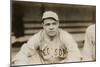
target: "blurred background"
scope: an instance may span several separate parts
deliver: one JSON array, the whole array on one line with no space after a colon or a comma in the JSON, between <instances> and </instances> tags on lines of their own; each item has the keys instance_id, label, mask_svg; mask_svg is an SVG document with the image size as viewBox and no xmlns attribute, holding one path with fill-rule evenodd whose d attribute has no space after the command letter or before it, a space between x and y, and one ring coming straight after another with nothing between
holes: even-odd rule
<instances>
[{"instance_id":1,"label":"blurred background","mask_svg":"<svg viewBox=\"0 0 100 67\"><path fill-rule=\"evenodd\" d=\"M58 14L60 22L60 28L62 28L64 30L69 32L73 37L78 44L78 46L80 49L81 50L84 45L83 46L84 41L84 37L85 33L86 30L89 25L97 23L96 22L96 6L82 5L66 4L50 3L33 2L17 1L12 1L11 6L11 54L12 58L11 56L12 59L20 49L21 46L28 41L29 38L40 30L42 29L41 20L42 22L41 16L42 18L42 13L45 11L49 10L54 11Z\"/></svg>"}]
</instances>

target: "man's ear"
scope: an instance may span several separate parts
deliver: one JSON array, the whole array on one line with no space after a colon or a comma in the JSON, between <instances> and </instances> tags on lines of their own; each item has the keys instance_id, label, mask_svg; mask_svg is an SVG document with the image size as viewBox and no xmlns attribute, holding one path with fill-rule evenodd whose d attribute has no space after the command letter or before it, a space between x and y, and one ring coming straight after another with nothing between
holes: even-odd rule
<instances>
[{"instance_id":1,"label":"man's ear","mask_svg":"<svg viewBox=\"0 0 100 67\"><path fill-rule=\"evenodd\" d=\"M42 23L42 27L44 28L44 23Z\"/></svg>"},{"instance_id":2,"label":"man's ear","mask_svg":"<svg viewBox=\"0 0 100 67\"><path fill-rule=\"evenodd\" d=\"M58 27L59 25L59 21L57 21Z\"/></svg>"},{"instance_id":3,"label":"man's ear","mask_svg":"<svg viewBox=\"0 0 100 67\"><path fill-rule=\"evenodd\" d=\"M45 23L42 23L42 27L44 24Z\"/></svg>"}]
</instances>

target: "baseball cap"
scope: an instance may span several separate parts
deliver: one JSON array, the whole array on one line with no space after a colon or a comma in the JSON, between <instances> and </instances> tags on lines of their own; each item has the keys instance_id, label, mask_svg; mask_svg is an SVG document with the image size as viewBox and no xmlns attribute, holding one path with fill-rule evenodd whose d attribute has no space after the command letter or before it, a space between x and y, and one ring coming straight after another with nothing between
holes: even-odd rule
<instances>
[{"instance_id":1,"label":"baseball cap","mask_svg":"<svg viewBox=\"0 0 100 67\"><path fill-rule=\"evenodd\" d=\"M58 16L55 12L51 11L46 11L43 13L42 20L49 18L52 18L56 20L60 20L58 18Z\"/></svg>"}]
</instances>

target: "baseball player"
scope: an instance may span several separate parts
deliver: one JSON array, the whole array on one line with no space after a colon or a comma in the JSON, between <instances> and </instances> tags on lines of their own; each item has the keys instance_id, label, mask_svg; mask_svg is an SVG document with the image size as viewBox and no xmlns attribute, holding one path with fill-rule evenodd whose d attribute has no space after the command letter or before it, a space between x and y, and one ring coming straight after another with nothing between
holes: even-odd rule
<instances>
[{"instance_id":1,"label":"baseball player","mask_svg":"<svg viewBox=\"0 0 100 67\"><path fill-rule=\"evenodd\" d=\"M92 25L91 25L87 28L85 36L85 41L83 49L83 61L91 61L96 60L95 51L96 46L95 39L95 24L94 24Z\"/></svg>"},{"instance_id":2,"label":"baseball player","mask_svg":"<svg viewBox=\"0 0 100 67\"><path fill-rule=\"evenodd\" d=\"M76 43L73 39L71 35L67 32L59 28L59 20L58 16L55 12L51 11L47 11L43 13L42 20L43 30L40 31L31 37L28 42L24 44L21 48L21 49L15 57L13 61L15 65L16 64L24 65L29 64L47 64L58 63L71 62L75 62L80 61L81 56L80 52Z\"/></svg>"}]
</instances>

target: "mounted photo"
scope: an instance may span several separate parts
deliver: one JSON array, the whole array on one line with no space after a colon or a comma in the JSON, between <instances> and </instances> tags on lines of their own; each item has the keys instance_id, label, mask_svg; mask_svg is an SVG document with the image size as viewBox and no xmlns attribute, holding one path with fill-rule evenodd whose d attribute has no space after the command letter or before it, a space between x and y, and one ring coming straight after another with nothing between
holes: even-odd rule
<instances>
[{"instance_id":1,"label":"mounted photo","mask_svg":"<svg viewBox=\"0 0 100 67\"><path fill-rule=\"evenodd\" d=\"M10 58L11 66L26 66L35 65L54 64L70 63L89 62L96 61L96 6L92 5L71 4L56 3L42 2L27 1L23 1L11 0L11 45Z\"/></svg>"}]
</instances>

